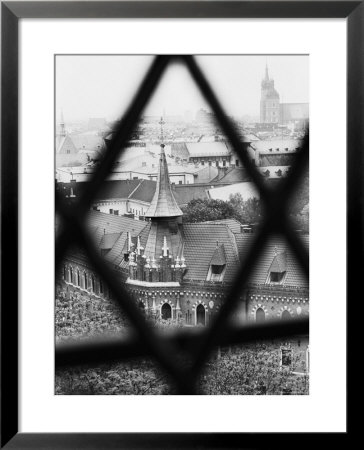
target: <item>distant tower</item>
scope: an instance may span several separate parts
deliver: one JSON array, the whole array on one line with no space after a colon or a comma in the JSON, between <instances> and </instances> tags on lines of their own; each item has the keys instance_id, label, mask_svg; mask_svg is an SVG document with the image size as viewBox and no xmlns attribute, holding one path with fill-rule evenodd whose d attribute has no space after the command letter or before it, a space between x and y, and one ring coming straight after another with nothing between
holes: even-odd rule
<instances>
[{"instance_id":1,"label":"distant tower","mask_svg":"<svg viewBox=\"0 0 364 450\"><path fill-rule=\"evenodd\" d=\"M65 123L64 121L63 112L61 109L61 113L60 130L60 136L65 137L66 135Z\"/></svg>"},{"instance_id":2,"label":"distant tower","mask_svg":"<svg viewBox=\"0 0 364 450\"><path fill-rule=\"evenodd\" d=\"M280 101L278 92L274 89L274 80L269 78L268 70L268 66L266 64L265 76L261 83L261 90L260 113L260 123L278 123L279 121Z\"/></svg>"}]
</instances>

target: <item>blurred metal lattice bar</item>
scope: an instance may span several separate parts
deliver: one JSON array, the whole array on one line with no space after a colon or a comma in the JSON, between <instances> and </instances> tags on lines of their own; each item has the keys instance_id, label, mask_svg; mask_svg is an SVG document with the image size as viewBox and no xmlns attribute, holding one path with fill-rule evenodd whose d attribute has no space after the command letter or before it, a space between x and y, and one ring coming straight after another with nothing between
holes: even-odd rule
<instances>
[{"instance_id":1,"label":"blurred metal lattice bar","mask_svg":"<svg viewBox=\"0 0 364 450\"><path fill-rule=\"evenodd\" d=\"M178 394L196 394L196 381L212 349L217 345L229 345L276 337L286 337L299 334L308 334L309 327L308 319L290 321L290 323L270 323L262 325L246 325L240 328L233 327L228 321L241 293L248 281L251 271L271 233L278 233L284 236L292 249L308 279L308 253L289 221L287 212L290 200L308 163L308 137L305 138L303 147L287 178L281 181L277 189L270 189L265 185L261 176L242 147L241 142L209 83L192 56L156 56L125 115L117 128L98 169L94 174L87 189L75 204L68 204L56 192L56 212L61 224L59 233L56 239L56 277L58 276L60 265L71 246L76 245L83 249L96 271L108 286L114 302L126 316L135 331L135 336L125 340L99 343L91 342L72 346L56 345L56 368L93 363L101 363L124 360L133 356L153 357L174 381ZM86 226L87 213L103 182L109 173L116 158L122 152L142 113L158 84L167 66L176 61L184 63L201 92L215 113L216 119L259 191L265 210L265 216L257 235L218 314L208 330L193 333L177 332L169 336L161 336L144 318L128 292L98 253ZM170 355L181 348L188 351L192 358L192 367L180 368Z\"/></svg>"}]
</instances>

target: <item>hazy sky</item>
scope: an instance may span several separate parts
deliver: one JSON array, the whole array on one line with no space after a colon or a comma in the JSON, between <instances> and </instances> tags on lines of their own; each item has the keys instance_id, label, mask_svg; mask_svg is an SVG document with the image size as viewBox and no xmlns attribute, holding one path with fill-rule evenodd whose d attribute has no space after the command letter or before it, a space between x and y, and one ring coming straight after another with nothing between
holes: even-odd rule
<instances>
[{"instance_id":1,"label":"hazy sky","mask_svg":"<svg viewBox=\"0 0 364 450\"><path fill-rule=\"evenodd\" d=\"M61 108L66 122L91 117L104 117L109 120L119 118L127 107L152 60L150 56L87 55L56 56L56 115L59 122ZM216 92L225 109L227 114L240 117L246 114L259 116L260 86L267 62L270 78L274 79L281 102L309 102L309 57L305 55L259 55L213 56L198 56L197 60ZM166 71L145 112L146 114L161 115L164 111L167 115L182 114L186 111L191 111L194 117L197 110L202 107L209 109L183 64L172 64Z\"/></svg>"}]
</instances>

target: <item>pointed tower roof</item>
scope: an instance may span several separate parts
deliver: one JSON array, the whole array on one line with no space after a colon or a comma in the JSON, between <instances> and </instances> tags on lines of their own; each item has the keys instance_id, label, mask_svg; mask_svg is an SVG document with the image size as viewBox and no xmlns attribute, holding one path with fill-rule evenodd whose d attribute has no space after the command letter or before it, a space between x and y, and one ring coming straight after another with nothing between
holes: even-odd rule
<instances>
[{"instance_id":1,"label":"pointed tower roof","mask_svg":"<svg viewBox=\"0 0 364 450\"><path fill-rule=\"evenodd\" d=\"M267 63L266 62L265 73L265 81L268 81L269 80L268 67Z\"/></svg>"},{"instance_id":2,"label":"pointed tower roof","mask_svg":"<svg viewBox=\"0 0 364 450\"><path fill-rule=\"evenodd\" d=\"M65 123L63 114L63 110L61 108L60 129L61 127L60 135L63 137L67 136L66 135Z\"/></svg>"},{"instance_id":3,"label":"pointed tower roof","mask_svg":"<svg viewBox=\"0 0 364 450\"><path fill-rule=\"evenodd\" d=\"M159 169L155 194L149 207L145 215L148 218L162 218L183 216L183 214L175 199L170 185L168 167L165 154L163 140L163 128L161 138L162 142L160 146L161 150L159 164ZM160 122L161 128L164 123L162 118Z\"/></svg>"}]
</instances>

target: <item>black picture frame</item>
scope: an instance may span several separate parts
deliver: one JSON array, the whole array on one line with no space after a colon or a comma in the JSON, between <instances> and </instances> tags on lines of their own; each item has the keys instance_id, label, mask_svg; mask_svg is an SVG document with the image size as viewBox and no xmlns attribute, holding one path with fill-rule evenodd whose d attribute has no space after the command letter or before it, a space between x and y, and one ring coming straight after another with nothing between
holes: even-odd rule
<instances>
[{"instance_id":1,"label":"black picture frame","mask_svg":"<svg viewBox=\"0 0 364 450\"><path fill-rule=\"evenodd\" d=\"M292 444L296 447L306 446L314 436L316 445L327 444L327 436L323 434L313 434L229 433L73 433L55 434L18 432L18 262L18 92L18 57L19 53L18 32L19 20L23 18L247 18L347 18L347 181L347 246L348 250L347 267L347 305L359 286L364 267L362 256L363 242L362 236L363 224L362 208L363 192L361 173L363 166L364 132L364 1L201 1L189 2L173 1L97 1L89 2L75 1L1 2L1 172L1 448L12 449L58 449L75 448L79 449L116 448L255 448L279 443L280 448ZM352 436L347 413L347 433L339 433L335 438L337 443ZM353 351L348 339L349 354Z\"/></svg>"}]
</instances>

